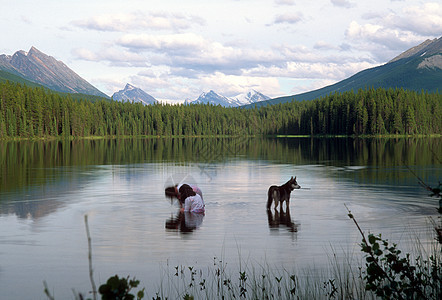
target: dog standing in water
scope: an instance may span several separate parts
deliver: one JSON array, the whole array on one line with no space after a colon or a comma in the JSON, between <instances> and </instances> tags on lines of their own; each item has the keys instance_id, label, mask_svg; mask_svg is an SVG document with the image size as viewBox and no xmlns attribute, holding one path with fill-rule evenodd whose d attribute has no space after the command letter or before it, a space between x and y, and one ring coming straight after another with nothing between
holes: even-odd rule
<instances>
[{"instance_id":1,"label":"dog standing in water","mask_svg":"<svg viewBox=\"0 0 442 300\"><path fill-rule=\"evenodd\" d=\"M295 177L292 176L290 180L284 184L280 186L278 186L274 185L269 188L268 193L267 209L270 210L272 203L273 200L275 204L275 210L278 206L278 204L280 204L280 208L282 211L282 204L285 200L286 202L286 209L289 207L290 197L291 192L295 189L300 189L301 187L297 182Z\"/></svg>"}]
</instances>

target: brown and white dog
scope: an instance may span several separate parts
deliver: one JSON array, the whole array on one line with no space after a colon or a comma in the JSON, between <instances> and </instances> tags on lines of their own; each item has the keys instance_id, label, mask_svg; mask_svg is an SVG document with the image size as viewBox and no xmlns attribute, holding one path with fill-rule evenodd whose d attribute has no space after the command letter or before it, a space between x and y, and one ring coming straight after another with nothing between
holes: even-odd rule
<instances>
[{"instance_id":1,"label":"brown and white dog","mask_svg":"<svg viewBox=\"0 0 442 300\"><path fill-rule=\"evenodd\" d=\"M275 204L275 210L278 206L279 203L280 205L280 209L282 209L282 204L285 200L286 202L286 208L288 208L289 207L290 197L291 192L295 189L300 189L301 187L297 182L295 177L292 176L291 179L284 184L280 186L278 186L274 185L269 188L268 193L267 209L269 210L271 208L272 202L273 200Z\"/></svg>"}]
</instances>

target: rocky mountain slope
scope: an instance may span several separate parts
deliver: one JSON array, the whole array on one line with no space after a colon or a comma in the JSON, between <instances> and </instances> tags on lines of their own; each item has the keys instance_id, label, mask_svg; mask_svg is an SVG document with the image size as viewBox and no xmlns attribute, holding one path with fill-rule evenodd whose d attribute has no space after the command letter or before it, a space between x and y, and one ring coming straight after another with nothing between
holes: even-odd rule
<instances>
[{"instance_id":1,"label":"rocky mountain slope","mask_svg":"<svg viewBox=\"0 0 442 300\"><path fill-rule=\"evenodd\" d=\"M45 54L32 46L28 53L22 50L18 51L11 56L9 55L0 55L0 69L41 85L59 92L74 93L79 93L104 97L109 98L109 97L100 91L65 65L63 62L59 61L52 57Z\"/></svg>"},{"instance_id":2,"label":"rocky mountain slope","mask_svg":"<svg viewBox=\"0 0 442 300\"><path fill-rule=\"evenodd\" d=\"M354 75L335 84L316 90L304 93L276 98L250 105L244 105L245 108L256 106L269 105L293 101L312 100L335 92L356 91L359 89L374 88L402 88L408 90L433 92L442 91L442 37L437 39L427 40L420 44L404 52L383 65L377 67L364 70Z\"/></svg>"},{"instance_id":3,"label":"rocky mountain slope","mask_svg":"<svg viewBox=\"0 0 442 300\"><path fill-rule=\"evenodd\" d=\"M113 99L119 101L127 101L137 103L137 102L142 103L146 105L155 104L159 102L152 96L140 89L128 83L127 83L124 89L114 93L112 96Z\"/></svg>"}]
</instances>

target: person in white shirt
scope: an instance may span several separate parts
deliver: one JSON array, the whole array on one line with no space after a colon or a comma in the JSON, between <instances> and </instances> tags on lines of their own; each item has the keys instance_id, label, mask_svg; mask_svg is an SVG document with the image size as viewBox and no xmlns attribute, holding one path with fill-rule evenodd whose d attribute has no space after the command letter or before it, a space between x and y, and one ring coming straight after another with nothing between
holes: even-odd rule
<instances>
[{"instance_id":1,"label":"person in white shirt","mask_svg":"<svg viewBox=\"0 0 442 300\"><path fill-rule=\"evenodd\" d=\"M170 198L175 198L180 199L180 195L179 190L184 184L179 184L165 188L165 195ZM197 186L193 184L185 184L189 186L190 186L195 193L199 195L203 200L203 195L201 189Z\"/></svg>"},{"instance_id":2,"label":"person in white shirt","mask_svg":"<svg viewBox=\"0 0 442 300\"><path fill-rule=\"evenodd\" d=\"M197 186L193 184L186 184L186 185L190 186L195 193L199 195L200 195L201 198L203 198L203 195L201 189ZM179 184L178 186L177 184L177 189L179 192L179 189L185 184Z\"/></svg>"},{"instance_id":3,"label":"person in white shirt","mask_svg":"<svg viewBox=\"0 0 442 300\"><path fill-rule=\"evenodd\" d=\"M181 207L181 211L186 212L200 213L204 213L205 211L205 205L202 196L201 190L199 190L200 193L195 192L195 191L190 185L186 184L182 184L179 188L178 190L179 194L179 198Z\"/></svg>"}]
</instances>

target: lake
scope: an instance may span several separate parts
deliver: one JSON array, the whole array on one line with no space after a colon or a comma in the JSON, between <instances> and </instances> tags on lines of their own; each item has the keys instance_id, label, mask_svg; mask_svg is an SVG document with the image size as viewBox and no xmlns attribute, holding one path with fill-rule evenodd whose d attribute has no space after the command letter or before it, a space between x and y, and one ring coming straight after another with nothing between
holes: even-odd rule
<instances>
[{"instance_id":1,"label":"lake","mask_svg":"<svg viewBox=\"0 0 442 300\"><path fill-rule=\"evenodd\" d=\"M92 288L89 280L88 245L84 218L87 214L92 244L94 278L97 285L104 283L111 275L135 276L147 290L147 299L152 299L160 284L166 282L177 266L190 266L205 269L222 260L233 272L245 266L261 266L278 269L320 270L328 267L332 253L362 257L359 247L361 236L348 216L347 206L355 216L364 232L379 234L407 250L412 248L417 235L424 246L434 239L429 218L437 219L438 200L418 184L417 176L431 186L436 186L441 178L442 138L393 139L305 138L171 138L167 139L120 139L35 142L0 142L0 299L45 299L43 281L47 284L52 295L57 299L74 299L72 289L87 295ZM185 216L179 220L179 207L164 196L164 187L181 181L197 184L203 192L206 209L204 217ZM289 209L284 213L266 210L267 192L270 185L284 183L294 175L303 189L293 191Z\"/></svg>"}]
</instances>

